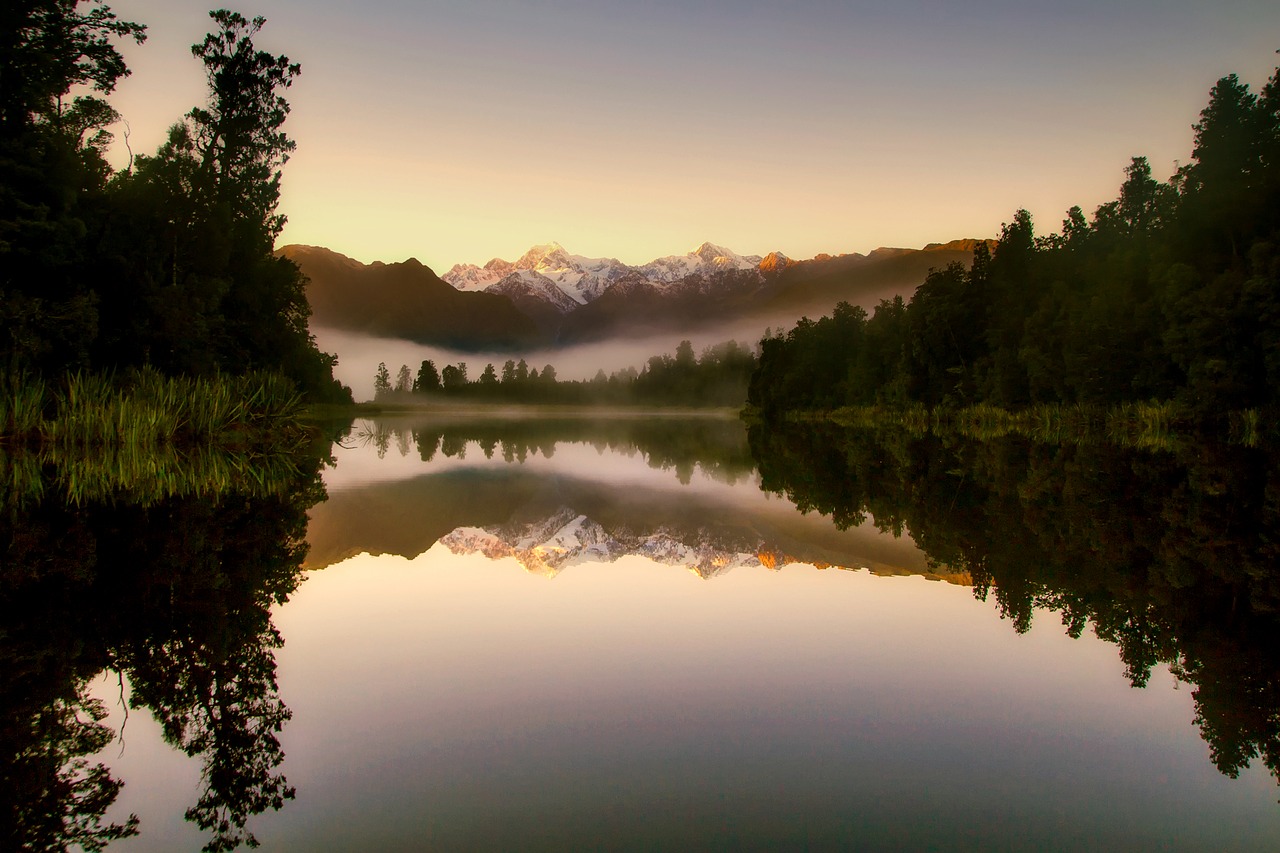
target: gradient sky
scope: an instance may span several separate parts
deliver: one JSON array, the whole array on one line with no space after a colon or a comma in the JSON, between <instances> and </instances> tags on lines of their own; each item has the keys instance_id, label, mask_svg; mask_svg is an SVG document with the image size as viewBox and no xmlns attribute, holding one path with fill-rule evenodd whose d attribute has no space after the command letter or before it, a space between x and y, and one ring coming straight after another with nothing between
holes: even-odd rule
<instances>
[{"instance_id":1,"label":"gradient sky","mask_svg":"<svg viewBox=\"0 0 1280 853\"><path fill-rule=\"evenodd\" d=\"M286 126L299 148L286 168L282 209L290 220L280 242L323 245L366 262L416 257L442 273L455 263L517 258L532 244L556 240L573 252L636 263L689 250L706 239L742 253L782 252L798 258L995 234L1019 206L1030 209L1041 231L1056 231L1069 205L1091 209L1115 196L1130 155L1145 154L1162 179L1190 156L1193 124L1215 80L1234 71L1257 90L1278 62L1280 7L1274 0L1077 2L835 2L828 0L673 2L669 0L465 0L259 0L237 10L269 21L255 44L301 63L304 73L287 94L294 110ZM152 152L169 124L205 97L202 71L188 50L208 29L207 4L186 0L111 0L120 17L149 25L149 42L125 51L133 72L111 100L128 121L133 151ZM121 166L128 157L119 143L112 159Z\"/></svg>"}]
</instances>

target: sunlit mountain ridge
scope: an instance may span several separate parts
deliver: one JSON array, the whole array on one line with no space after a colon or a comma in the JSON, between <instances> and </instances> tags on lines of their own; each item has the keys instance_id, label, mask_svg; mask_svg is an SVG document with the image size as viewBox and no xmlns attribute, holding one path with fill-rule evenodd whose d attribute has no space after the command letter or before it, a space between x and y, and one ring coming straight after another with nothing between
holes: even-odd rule
<instances>
[{"instance_id":1,"label":"sunlit mountain ridge","mask_svg":"<svg viewBox=\"0 0 1280 853\"><path fill-rule=\"evenodd\" d=\"M483 265L457 264L441 277L413 258L399 263L364 264L324 248L292 245L277 251L297 263L309 279L307 294L313 310L312 325L475 351L490 349L515 351L534 346L556 346L665 333L680 335L718 325L732 327L731 335L757 336L768 326L787 327L803 316L826 314L841 300L872 310L880 300L909 296L932 268L971 261L977 238L930 244L920 249L883 247L866 254L821 255L800 261L775 251L766 256L744 255L707 241L684 255L670 255L633 267L611 258L594 258L573 254L556 242L534 246L513 263L496 257Z\"/></svg>"}]
</instances>

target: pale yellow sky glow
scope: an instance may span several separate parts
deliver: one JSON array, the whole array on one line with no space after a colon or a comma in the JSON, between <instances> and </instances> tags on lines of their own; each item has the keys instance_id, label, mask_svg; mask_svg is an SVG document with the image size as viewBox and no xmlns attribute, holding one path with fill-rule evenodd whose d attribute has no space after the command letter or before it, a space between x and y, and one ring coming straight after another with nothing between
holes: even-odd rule
<instances>
[{"instance_id":1,"label":"pale yellow sky glow","mask_svg":"<svg viewBox=\"0 0 1280 853\"><path fill-rule=\"evenodd\" d=\"M294 110L286 127L299 146L285 173L282 210L290 220L281 241L323 245L365 261L418 258L441 273L454 263L517 257L533 244L556 240L575 253L639 263L712 241L746 254L781 250L794 258L994 234L1019 206L1032 210L1041 231L1055 230L1070 204L1092 208L1115 195L1130 155L1146 154L1161 177L1190 156L1192 125L1216 78L1234 70L1257 87L1272 69L1280 12L1268 4L1228 1L1207 12L1190 3L1082 4L1068 16L1050 4L983 2L961 14L941 3L800 3L783 12L758 5L711 3L696 10L660 1L643 9L612 2L340 3L263 0L240 11L268 17L258 45L303 63L303 75L288 94ZM129 122L134 152L154 151L168 125L204 97L202 74L187 49L207 28L204 3L124 0L110 4L125 18L150 25L150 40L126 53L134 72L112 100ZM112 158L121 166L127 157L119 144Z\"/></svg>"}]
</instances>

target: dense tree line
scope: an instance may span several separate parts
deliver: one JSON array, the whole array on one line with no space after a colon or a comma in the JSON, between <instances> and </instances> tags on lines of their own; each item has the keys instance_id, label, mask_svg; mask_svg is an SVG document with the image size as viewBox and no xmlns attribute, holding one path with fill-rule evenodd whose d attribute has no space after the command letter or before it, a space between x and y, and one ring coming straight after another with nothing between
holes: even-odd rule
<instances>
[{"instance_id":1,"label":"dense tree line","mask_svg":"<svg viewBox=\"0 0 1280 853\"><path fill-rule=\"evenodd\" d=\"M129 71L115 43L146 38L143 25L122 21L104 3L79 0L12 0L0 20L0 370L52 376L78 369L108 370L148 365L170 374L242 373L258 369L285 373L314 400L350 397L332 378L333 357L318 351L308 331L304 278L294 263L272 255L285 218L277 212L282 168L295 144L281 129L290 108L282 95L301 71L298 65L255 48L253 40L265 21L224 10L210 12L215 29L191 51L204 68L210 89L207 103L194 108L170 128L167 141L154 154L134 157L124 170L114 171L105 158L110 126L121 118L104 98Z\"/></svg>"},{"instance_id":2,"label":"dense tree line","mask_svg":"<svg viewBox=\"0 0 1280 853\"><path fill-rule=\"evenodd\" d=\"M375 400L409 402L440 396L461 399L526 403L595 404L641 404L701 407L739 407L745 402L747 385L758 361L752 349L733 340L707 347L696 357L691 343L685 339L677 347L674 357L668 354L652 356L640 370L625 368L608 375L601 368L590 381L560 381L556 368L548 363L540 371L523 360L507 360L500 369L487 363L479 377L470 381L465 361L438 368L432 360L424 360L412 379L408 365L402 365L394 381L385 363L381 363L375 376Z\"/></svg>"},{"instance_id":3,"label":"dense tree line","mask_svg":"<svg viewBox=\"0 0 1280 853\"><path fill-rule=\"evenodd\" d=\"M1217 82L1194 130L1193 158L1164 183L1154 179L1145 157L1132 158L1117 199L1100 206L1089 220L1078 206L1070 209L1059 233L1036 237L1029 213L1020 210L1003 229L993 251L979 244L969 268L957 263L932 271L910 300L882 301L872 315L842 302L830 317L803 319L788 334L765 338L749 402L767 414L789 409L920 403L935 407L986 403L1013 408L1051 401L1104 406L1132 400L1172 401L1196 416L1280 404L1280 71L1256 95L1233 74Z\"/></svg>"}]
</instances>

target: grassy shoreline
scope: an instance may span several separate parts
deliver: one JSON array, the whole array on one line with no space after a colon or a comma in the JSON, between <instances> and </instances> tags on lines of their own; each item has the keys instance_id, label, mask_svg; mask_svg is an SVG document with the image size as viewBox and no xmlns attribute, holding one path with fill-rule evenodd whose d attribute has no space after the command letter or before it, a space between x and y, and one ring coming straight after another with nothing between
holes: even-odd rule
<instances>
[{"instance_id":1,"label":"grassy shoreline","mask_svg":"<svg viewBox=\"0 0 1280 853\"><path fill-rule=\"evenodd\" d=\"M302 400L290 380L273 373L253 373L240 376L166 377L153 370L141 370L119 376L85 373L69 374L55 381L28 376L11 376L0 379L0 445L78 453L103 448L151 449L169 447L215 446L241 448L259 445L292 446L306 440L301 424Z\"/></svg>"},{"instance_id":2,"label":"grassy shoreline","mask_svg":"<svg viewBox=\"0 0 1280 853\"><path fill-rule=\"evenodd\" d=\"M80 373L49 381L28 376L0 378L0 506L22 505L56 492L74 504L122 497L145 505L174 495L275 494L291 486L299 474L299 458L314 452L317 430L303 423L301 399L290 380L270 373L205 377L166 377L145 369L118 376Z\"/></svg>"}]
</instances>

